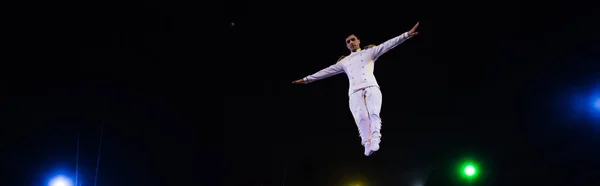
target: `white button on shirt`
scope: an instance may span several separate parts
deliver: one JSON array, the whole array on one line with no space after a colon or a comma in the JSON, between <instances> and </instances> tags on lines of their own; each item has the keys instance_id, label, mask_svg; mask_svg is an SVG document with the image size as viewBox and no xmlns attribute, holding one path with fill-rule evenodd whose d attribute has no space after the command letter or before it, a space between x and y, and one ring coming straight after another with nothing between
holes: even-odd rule
<instances>
[{"instance_id":1,"label":"white button on shirt","mask_svg":"<svg viewBox=\"0 0 600 186\"><path fill-rule=\"evenodd\" d=\"M357 50L335 64L330 66L304 78L307 83L309 83L339 74L343 72L347 74L350 84L348 95L354 92L367 87L375 86L379 87L373 72L374 70L374 64L378 57L402 43L409 38L406 32L403 34L389 40L377 46L364 50Z\"/></svg>"}]
</instances>

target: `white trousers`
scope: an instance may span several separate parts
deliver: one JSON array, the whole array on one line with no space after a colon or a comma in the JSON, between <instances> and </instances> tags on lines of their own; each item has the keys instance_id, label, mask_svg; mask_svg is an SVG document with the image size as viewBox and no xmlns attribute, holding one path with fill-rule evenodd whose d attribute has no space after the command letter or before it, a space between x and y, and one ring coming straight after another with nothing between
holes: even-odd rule
<instances>
[{"instance_id":1,"label":"white trousers","mask_svg":"<svg viewBox=\"0 0 600 186\"><path fill-rule=\"evenodd\" d=\"M363 146L366 142L370 142L374 138L381 138L381 121L380 114L382 102L382 95L380 89L374 86L372 87L368 87L355 92L350 95L349 103L350 109L357 125L361 139L361 143Z\"/></svg>"}]
</instances>

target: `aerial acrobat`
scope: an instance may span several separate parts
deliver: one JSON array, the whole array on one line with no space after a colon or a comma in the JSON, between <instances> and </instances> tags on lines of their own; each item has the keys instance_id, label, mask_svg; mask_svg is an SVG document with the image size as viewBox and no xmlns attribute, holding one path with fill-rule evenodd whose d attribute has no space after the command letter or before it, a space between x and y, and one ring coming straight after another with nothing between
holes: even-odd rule
<instances>
[{"instance_id":1,"label":"aerial acrobat","mask_svg":"<svg viewBox=\"0 0 600 186\"><path fill-rule=\"evenodd\" d=\"M412 37L418 34L416 30L419 24L418 21L412 29L400 35L386 41L379 45L363 49L360 48L360 41L354 34L347 37L345 41L347 47L351 52L348 56L344 56L336 63L313 74L291 82L297 84L307 84L339 74L343 72L347 74L350 83L349 90L349 105L354 119L358 127L361 139L361 143L364 147L364 152L365 156L369 156L374 152L379 150L381 139L381 122L380 113L382 101L382 95L377 82L373 73L375 61L383 54Z\"/></svg>"}]
</instances>

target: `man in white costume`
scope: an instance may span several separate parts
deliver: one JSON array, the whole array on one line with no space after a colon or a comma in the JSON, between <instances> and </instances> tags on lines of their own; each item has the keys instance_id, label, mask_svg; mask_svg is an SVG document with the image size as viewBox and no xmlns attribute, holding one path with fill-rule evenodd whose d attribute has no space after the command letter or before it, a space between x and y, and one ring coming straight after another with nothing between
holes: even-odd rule
<instances>
[{"instance_id":1,"label":"man in white costume","mask_svg":"<svg viewBox=\"0 0 600 186\"><path fill-rule=\"evenodd\" d=\"M355 35L351 35L346 38L346 45L351 53L336 63L309 76L293 81L294 84L305 84L330 77L339 74L343 72L347 74L350 83L349 90L349 105L354 119L358 127L360 136L362 141L361 142L365 149L364 153L367 157L380 148L381 134L381 122L380 113L382 101L382 95L377 82L373 73L375 61L382 55L408 39L418 34L416 30L419 24L418 21L412 29L379 45L363 50L360 47L360 41Z\"/></svg>"}]
</instances>

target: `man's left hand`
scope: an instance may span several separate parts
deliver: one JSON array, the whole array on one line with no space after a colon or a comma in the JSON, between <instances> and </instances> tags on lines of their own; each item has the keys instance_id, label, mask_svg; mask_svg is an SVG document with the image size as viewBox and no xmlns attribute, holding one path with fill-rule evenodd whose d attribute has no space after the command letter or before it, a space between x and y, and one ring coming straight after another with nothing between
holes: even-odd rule
<instances>
[{"instance_id":1,"label":"man's left hand","mask_svg":"<svg viewBox=\"0 0 600 186\"><path fill-rule=\"evenodd\" d=\"M415 36L419 33L417 32L416 31L416 30L419 24L419 22L417 22L412 29L407 32L409 33L407 33L409 37Z\"/></svg>"}]
</instances>

